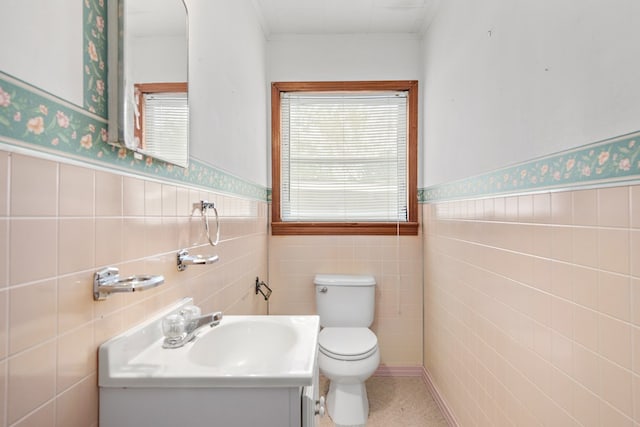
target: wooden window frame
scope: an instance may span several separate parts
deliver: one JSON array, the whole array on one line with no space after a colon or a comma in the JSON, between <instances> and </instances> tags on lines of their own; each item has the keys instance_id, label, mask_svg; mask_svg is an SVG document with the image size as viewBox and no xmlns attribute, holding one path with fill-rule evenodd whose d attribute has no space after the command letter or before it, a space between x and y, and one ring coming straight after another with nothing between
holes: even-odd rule
<instances>
[{"instance_id":1,"label":"wooden window frame","mask_svg":"<svg viewBox=\"0 0 640 427\"><path fill-rule=\"evenodd\" d=\"M134 84L134 98L136 105L137 111L140 117L139 126L136 125L135 112L133 121L134 125L134 139L138 141L138 148L145 149L144 136L144 116L145 106L144 95L151 93L188 93L188 82L164 82L162 83L138 83Z\"/></svg>"},{"instance_id":2,"label":"wooden window frame","mask_svg":"<svg viewBox=\"0 0 640 427\"><path fill-rule=\"evenodd\" d=\"M272 212L271 231L273 235L417 235L419 227L418 220L417 185L418 100L418 80L403 80L401 81L351 81L329 82L272 82L271 87L271 125L272 147ZM281 120L280 113L282 92L363 92L367 91L407 91L408 95L407 187L408 195L408 222L306 222L282 221L280 200L281 168Z\"/></svg>"}]
</instances>

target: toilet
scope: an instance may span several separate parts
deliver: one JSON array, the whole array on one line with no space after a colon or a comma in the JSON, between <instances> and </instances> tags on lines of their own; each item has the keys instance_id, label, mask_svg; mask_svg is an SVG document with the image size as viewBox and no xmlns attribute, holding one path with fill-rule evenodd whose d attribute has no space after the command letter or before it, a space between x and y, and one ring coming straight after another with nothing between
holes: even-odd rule
<instances>
[{"instance_id":1,"label":"toilet","mask_svg":"<svg viewBox=\"0 0 640 427\"><path fill-rule=\"evenodd\" d=\"M381 361L376 336L369 328L373 321L375 302L375 278L371 276L349 275L317 274L314 279L317 309L322 329L319 334L319 346L318 363L320 372L330 380L330 386L326 401L328 413L336 426L365 426L369 411L369 405L364 381L374 373Z\"/></svg>"}]
</instances>

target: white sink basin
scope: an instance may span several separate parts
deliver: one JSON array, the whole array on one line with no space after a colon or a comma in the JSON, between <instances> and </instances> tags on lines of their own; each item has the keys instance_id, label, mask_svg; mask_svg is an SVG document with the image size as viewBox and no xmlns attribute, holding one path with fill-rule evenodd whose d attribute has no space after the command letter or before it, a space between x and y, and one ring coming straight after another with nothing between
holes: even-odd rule
<instances>
[{"instance_id":1,"label":"white sink basin","mask_svg":"<svg viewBox=\"0 0 640 427\"><path fill-rule=\"evenodd\" d=\"M199 336L192 345L188 353L189 359L196 364L224 369L227 373L246 374L258 374L279 369L283 369L282 365L295 350L298 339L293 322L286 318L265 316L247 317L235 317L223 318L219 326L212 328Z\"/></svg>"},{"instance_id":2,"label":"white sink basin","mask_svg":"<svg viewBox=\"0 0 640 427\"><path fill-rule=\"evenodd\" d=\"M191 299L185 299L152 319L104 343L99 349L99 386L104 387L258 387L304 386L312 384L317 351L317 339L319 327L319 316L224 316L218 326L202 328L193 341L178 349L166 349L162 347L163 338L161 324L163 318L187 305L192 304Z\"/></svg>"}]
</instances>

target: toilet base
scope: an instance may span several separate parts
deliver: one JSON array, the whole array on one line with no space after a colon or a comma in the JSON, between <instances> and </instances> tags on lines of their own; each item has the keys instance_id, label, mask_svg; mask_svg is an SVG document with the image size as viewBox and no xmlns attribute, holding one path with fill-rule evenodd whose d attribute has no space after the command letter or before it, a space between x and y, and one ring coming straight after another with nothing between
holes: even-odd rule
<instances>
[{"instance_id":1,"label":"toilet base","mask_svg":"<svg viewBox=\"0 0 640 427\"><path fill-rule=\"evenodd\" d=\"M330 381L330 386L327 398L327 409L330 417L337 426L364 426L368 417L369 407L366 388L363 382L346 384Z\"/></svg>"}]
</instances>

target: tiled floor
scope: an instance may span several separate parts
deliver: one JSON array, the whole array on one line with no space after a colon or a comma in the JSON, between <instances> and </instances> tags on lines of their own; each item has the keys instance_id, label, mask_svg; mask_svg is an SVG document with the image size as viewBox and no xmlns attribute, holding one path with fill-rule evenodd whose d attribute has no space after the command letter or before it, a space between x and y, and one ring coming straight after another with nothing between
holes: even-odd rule
<instances>
[{"instance_id":1,"label":"tiled floor","mask_svg":"<svg viewBox=\"0 0 640 427\"><path fill-rule=\"evenodd\" d=\"M369 418L366 427L448 427L447 423L421 377L371 377L366 384L370 407ZM329 387L329 381L321 377L320 386L321 395L326 395ZM320 422L319 427L333 427L334 425L329 416L325 415Z\"/></svg>"}]
</instances>

